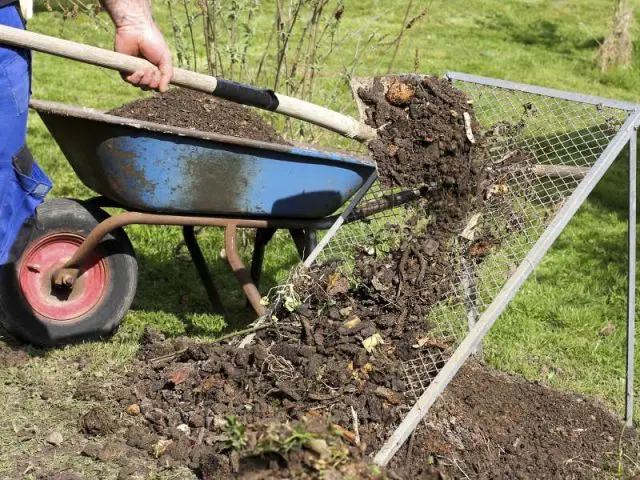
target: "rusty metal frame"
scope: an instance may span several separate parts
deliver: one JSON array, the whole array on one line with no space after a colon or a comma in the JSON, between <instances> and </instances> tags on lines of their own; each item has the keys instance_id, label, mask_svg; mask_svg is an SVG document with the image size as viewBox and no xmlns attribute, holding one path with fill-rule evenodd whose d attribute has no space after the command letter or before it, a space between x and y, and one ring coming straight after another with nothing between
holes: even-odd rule
<instances>
[{"instance_id":1,"label":"rusty metal frame","mask_svg":"<svg viewBox=\"0 0 640 480\"><path fill-rule=\"evenodd\" d=\"M274 229L289 229L293 232L307 231L312 232L323 227L327 219L313 221L278 219L265 219L209 217L167 215L131 211L127 211L110 217L97 225L90 233L72 257L59 269L53 274L52 279L54 285L71 289L80 272L80 267L89 254L97 248L104 237L116 229L135 224L184 226L183 234L193 260L213 306L221 305L220 299L204 261L204 258L193 233L193 226L220 227L225 229L225 245L228 262L256 314L262 317L266 312L265 307L260 303L261 297L253 277L244 264L237 250L236 235L238 228Z\"/></svg>"}]
</instances>

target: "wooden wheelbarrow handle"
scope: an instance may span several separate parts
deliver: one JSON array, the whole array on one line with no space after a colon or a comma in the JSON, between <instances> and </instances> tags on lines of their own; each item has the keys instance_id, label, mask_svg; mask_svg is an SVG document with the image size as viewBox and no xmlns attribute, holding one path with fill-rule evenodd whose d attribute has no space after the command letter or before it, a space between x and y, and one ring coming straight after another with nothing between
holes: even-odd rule
<instances>
[{"instance_id":1,"label":"wooden wheelbarrow handle","mask_svg":"<svg viewBox=\"0 0 640 480\"><path fill-rule=\"evenodd\" d=\"M203 92L238 103L277 112L287 116L309 122L348 137L365 143L376 137L376 130L350 117L314 104L267 90L174 67L171 84ZM0 43L16 47L25 48L127 73L154 68L147 60L84 44L74 42L6 26L0 24Z\"/></svg>"}]
</instances>

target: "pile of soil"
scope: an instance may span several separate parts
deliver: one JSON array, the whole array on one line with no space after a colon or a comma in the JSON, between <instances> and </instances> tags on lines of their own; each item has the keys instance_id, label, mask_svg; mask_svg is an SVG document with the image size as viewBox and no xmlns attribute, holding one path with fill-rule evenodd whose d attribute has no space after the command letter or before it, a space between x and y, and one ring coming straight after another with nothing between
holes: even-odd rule
<instances>
[{"instance_id":1,"label":"pile of soil","mask_svg":"<svg viewBox=\"0 0 640 480\"><path fill-rule=\"evenodd\" d=\"M244 106L193 90L176 88L161 94L157 94L152 97L135 101L108 112L113 115L178 127L274 143L286 143L277 133L274 129L257 114Z\"/></svg>"},{"instance_id":2,"label":"pile of soil","mask_svg":"<svg viewBox=\"0 0 640 480\"><path fill-rule=\"evenodd\" d=\"M165 340L153 331L145 332L142 348L125 382L108 398L114 398L121 415L112 415L110 429L99 432L101 437L94 441L95 432L86 432L91 441L85 447L82 455L108 462L115 454L130 460L122 469L132 469L136 459L157 463L157 469L188 465L200 479L311 478L434 479L457 478L602 478L616 471L619 459L628 473L639 455L635 431L626 429L610 412L592 401L494 371L475 363L467 363L405 446L397 453L388 469L378 469L370 464L371 455L405 412L398 371L388 361L389 350L380 344L361 366L348 351L355 350L355 343L340 343L330 324L324 330L326 348L308 344L306 333L294 341L295 335L285 324L262 333L256 344L243 351L228 345L192 342L186 339ZM321 334L317 323L311 334L318 341ZM282 343L267 342L276 336ZM357 428L351 406L357 417ZM618 456L621 450L628 458Z\"/></svg>"},{"instance_id":3,"label":"pile of soil","mask_svg":"<svg viewBox=\"0 0 640 480\"><path fill-rule=\"evenodd\" d=\"M387 91L379 79L358 94L368 106L367 123L379 129L379 138L369 146L379 168L383 185L390 187L420 187L420 217L408 218L404 227L394 227L399 244L384 256L362 252L356 255L350 272L344 272L344 260L329 261L311 271L296 272L292 289L274 313L278 320L257 333L254 343L248 348L165 339L149 330L144 334L139 355L115 398L126 420L118 426L96 422L95 410L82 424L88 435L113 433L124 428L127 447L157 461L159 466L186 465L203 478L343 478L349 475L361 478L379 474L361 462L379 449L414 401L406 381L402 363L415 358L418 351L445 360L452 346L433 336L424 319L428 309L451 293L456 279L451 240L466 228L470 214L484 210L498 172L489 168L486 145L467 97L442 79L399 78ZM467 365L421 429L397 457L392 469L370 478L433 478L437 476L584 476L610 468L606 456L621 425L599 406L473 366ZM201 101L220 102L205 95L187 108L185 98L171 95L199 95L174 92L119 109L119 114L169 123L203 118ZM502 240L480 234L458 240L457 254L477 265ZM631 438L625 435L621 440L632 452Z\"/></svg>"},{"instance_id":4,"label":"pile of soil","mask_svg":"<svg viewBox=\"0 0 640 480\"><path fill-rule=\"evenodd\" d=\"M618 477L621 467L625 478L637 478L639 450L637 434L634 429L625 429L619 419L600 405L581 396L564 393L499 372L492 371L476 363L468 363L457 375L411 438L392 460L390 467L411 463L424 465L435 462L441 470L457 478L564 478L597 479Z\"/></svg>"},{"instance_id":5,"label":"pile of soil","mask_svg":"<svg viewBox=\"0 0 640 480\"><path fill-rule=\"evenodd\" d=\"M229 345L185 344L184 340L165 341L161 336L150 332L145 333L139 358L132 367L130 375L116 397L122 410L132 411L144 418L144 422L129 429L125 435L127 444L152 454L153 445L164 438L174 441L160 460L164 466L173 461L188 465L198 472L203 472L211 462L229 466L237 475L240 471L229 462L240 453L230 445L229 421L254 429L256 425L286 425L293 421L305 424L304 430L321 437L317 427L309 427L313 422L322 424L325 431L329 425L333 443L346 450L345 458L360 459L374 451L386 437L390 425L397 421L405 403L401 364L388 356L384 344L378 347L375 354L367 353L361 342L375 328L371 323L351 321L352 329L344 326L345 313L336 312L338 321L298 316L300 324L286 322L260 332L254 345L241 349ZM247 446L239 452L253 457L261 442L260 438L251 440L247 434ZM285 465L300 464L299 459L287 458ZM313 464L302 462L309 474L313 472ZM354 410L357 416L358 428L354 428ZM184 435L187 426L191 434Z\"/></svg>"}]
</instances>

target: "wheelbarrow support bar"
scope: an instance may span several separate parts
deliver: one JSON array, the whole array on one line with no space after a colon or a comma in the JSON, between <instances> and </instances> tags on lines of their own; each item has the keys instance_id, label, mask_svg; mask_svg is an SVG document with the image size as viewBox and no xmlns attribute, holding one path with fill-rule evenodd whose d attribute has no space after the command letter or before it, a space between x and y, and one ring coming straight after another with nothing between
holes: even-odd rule
<instances>
[{"instance_id":1,"label":"wheelbarrow support bar","mask_svg":"<svg viewBox=\"0 0 640 480\"><path fill-rule=\"evenodd\" d=\"M196 90L243 104L274 111L290 117L309 122L348 137L365 143L377 137L376 130L348 116L308 102L276 93L272 91L258 88L182 69L174 68L171 84ZM151 63L143 59L100 48L14 28L0 25L0 43L22 48L26 48L127 73L155 68Z\"/></svg>"}]
</instances>

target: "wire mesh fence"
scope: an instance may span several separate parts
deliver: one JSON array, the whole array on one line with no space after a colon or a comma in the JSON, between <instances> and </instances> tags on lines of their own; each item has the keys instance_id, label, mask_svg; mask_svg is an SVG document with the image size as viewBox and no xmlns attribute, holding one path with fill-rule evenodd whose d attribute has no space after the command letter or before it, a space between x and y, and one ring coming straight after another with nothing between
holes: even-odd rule
<instances>
[{"instance_id":1,"label":"wire mesh fence","mask_svg":"<svg viewBox=\"0 0 640 480\"><path fill-rule=\"evenodd\" d=\"M404 371L409 392L417 399L426 389L473 324L490 304L552 220L565 201L573 192L615 136L629 115L628 109L583 102L466 80L454 80L454 86L466 92L473 103L475 114L483 129L490 158L490 167L499 172L482 208L470 214L466 232L468 242L452 239L454 247L450 249L450 263L455 271L445 279L443 299L429 307L425 320L431 327L431 335L439 340L439 347L427 346L416 350L415 357L405 362ZM426 207L418 201L387 209L366 219L345 225L327 245L318 260L322 261L336 257L347 258L359 249L374 249L395 225L401 226L413 215L429 216ZM362 202L368 204L385 201L394 192L383 189L376 183Z\"/></svg>"}]
</instances>

